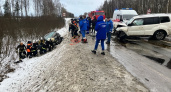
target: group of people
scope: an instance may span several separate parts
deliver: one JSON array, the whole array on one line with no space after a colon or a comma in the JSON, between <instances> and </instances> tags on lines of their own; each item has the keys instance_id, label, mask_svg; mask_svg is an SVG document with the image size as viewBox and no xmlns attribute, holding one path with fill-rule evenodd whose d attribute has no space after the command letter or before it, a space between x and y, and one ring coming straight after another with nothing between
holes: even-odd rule
<instances>
[{"instance_id":1,"label":"group of people","mask_svg":"<svg viewBox=\"0 0 171 92\"><path fill-rule=\"evenodd\" d=\"M16 53L18 53L19 50L19 61L23 61L21 59L27 58L25 57L32 58L33 56L35 56L33 57L38 56L38 51L39 49L39 53L42 54L46 53L47 51L51 51L54 47L55 43L54 42L54 38L47 38L49 39L45 41L45 40L41 38L42 39L38 41L34 41L33 43L30 41L27 42L27 45L25 45L21 42L17 47L16 49Z\"/></svg>"},{"instance_id":2,"label":"group of people","mask_svg":"<svg viewBox=\"0 0 171 92\"><path fill-rule=\"evenodd\" d=\"M80 37L80 35L78 33L79 28L80 28L80 31L79 31L82 35L82 40L80 40L84 43L87 43L86 34L89 34L90 33L90 29L92 29L92 33L96 34L95 33L95 32L94 28L95 30L95 25L97 21L96 17L95 16L93 20L92 21L90 17L85 18L87 17L85 16L80 16L79 21L72 19L71 18L71 23L69 25L69 32L71 32L72 38ZM79 27L78 26L79 23Z\"/></svg>"},{"instance_id":3,"label":"group of people","mask_svg":"<svg viewBox=\"0 0 171 92\"><path fill-rule=\"evenodd\" d=\"M91 21L91 18L89 17L86 18L86 16L80 16L79 21L80 32L82 35L82 41L83 43L87 43L86 33L87 34L89 34L91 28L92 31L90 32L95 33L95 31L97 31L96 36L96 41L95 46L93 51L92 49L92 51L95 55L98 47L99 42L101 41L102 52L100 53L103 55L105 55L104 48L104 42L107 36L107 39L106 44L110 44L112 29L113 31L113 24L112 20L108 17L107 18L104 22L104 20L103 16L99 16L97 20L95 15L94 17ZM69 30L71 30L72 37L74 37L78 35L77 30L78 32L78 26L76 21L72 19L71 18L71 22Z\"/></svg>"}]
</instances>

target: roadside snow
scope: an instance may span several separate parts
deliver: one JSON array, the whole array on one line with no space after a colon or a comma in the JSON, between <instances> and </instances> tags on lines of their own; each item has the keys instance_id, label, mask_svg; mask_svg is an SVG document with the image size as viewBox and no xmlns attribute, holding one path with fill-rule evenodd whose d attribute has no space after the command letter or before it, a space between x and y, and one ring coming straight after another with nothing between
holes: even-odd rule
<instances>
[{"instance_id":1,"label":"roadside snow","mask_svg":"<svg viewBox=\"0 0 171 92\"><path fill-rule=\"evenodd\" d=\"M45 67L45 62L44 63L41 61L44 61L48 62L50 58L48 57L52 57L52 58L54 57L50 55L55 55L56 53L58 56L59 57L58 60L61 56L62 58L62 54L60 57L60 51L58 51L59 53L57 54L56 51L57 50L55 50L51 52L46 54L47 55L41 55L43 56L33 58L31 59L27 59L27 58L23 60L23 63L18 64L18 67L15 67L16 69L14 73L10 73L6 76L10 77L6 79L2 82L1 83L0 88L0 92L16 92L18 91L14 91L12 87L8 85L13 85L23 83L23 80L27 80L30 78L26 75L31 75L37 77L37 74L41 74L39 73L42 72ZM60 29L56 29L56 30L62 37L66 35L68 33L67 30L68 32L68 27L69 27L68 23L70 19L71 18L67 18L65 23L66 23L65 27L64 27ZM9 55L7 59L6 57L3 61L10 61L8 60L12 58L9 58ZM41 70L39 71L33 72L33 69L36 69L34 68L39 69ZM62 50L66 47L64 46L60 46L63 47L59 50ZM20 86L16 86L17 89L20 89ZM57 60L50 60L51 62L54 61L54 62ZM32 74L27 74L29 73L34 73ZM6 42L4 41L3 41L4 43ZM10 56L11 57L14 55ZM14 52L16 51L12 51ZM14 54L16 53L12 53ZM58 63L60 63L59 61Z\"/></svg>"},{"instance_id":2,"label":"roadside snow","mask_svg":"<svg viewBox=\"0 0 171 92\"><path fill-rule=\"evenodd\" d=\"M56 29L55 31L61 35L63 37L67 34L69 29L68 30L69 26L70 25L68 25L70 21L70 18L66 18L65 21L66 19L65 23L65 27L64 27L60 29Z\"/></svg>"}]
</instances>

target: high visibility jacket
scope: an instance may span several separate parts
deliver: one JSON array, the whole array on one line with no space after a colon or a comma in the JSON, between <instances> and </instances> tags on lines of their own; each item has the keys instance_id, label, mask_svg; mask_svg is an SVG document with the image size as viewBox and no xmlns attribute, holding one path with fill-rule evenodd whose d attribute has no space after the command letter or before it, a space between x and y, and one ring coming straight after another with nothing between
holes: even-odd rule
<instances>
[{"instance_id":1,"label":"high visibility jacket","mask_svg":"<svg viewBox=\"0 0 171 92\"><path fill-rule=\"evenodd\" d=\"M31 44L27 44L27 50L26 48L27 52L31 52Z\"/></svg>"}]
</instances>

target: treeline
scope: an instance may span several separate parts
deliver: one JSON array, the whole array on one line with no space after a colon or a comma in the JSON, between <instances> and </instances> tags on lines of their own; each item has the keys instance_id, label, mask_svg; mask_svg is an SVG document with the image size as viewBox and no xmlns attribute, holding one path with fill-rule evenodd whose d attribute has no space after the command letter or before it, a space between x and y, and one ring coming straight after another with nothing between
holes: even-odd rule
<instances>
[{"instance_id":1,"label":"treeline","mask_svg":"<svg viewBox=\"0 0 171 92\"><path fill-rule=\"evenodd\" d=\"M171 13L171 1L169 0L106 0L105 2L104 0L104 4L100 7L100 10L104 10L106 12L106 16L112 17L113 15L114 10L117 8L117 9L126 8L132 8L137 11L138 14L147 14L147 10L150 9L151 9L151 13Z\"/></svg>"},{"instance_id":2,"label":"treeline","mask_svg":"<svg viewBox=\"0 0 171 92\"><path fill-rule=\"evenodd\" d=\"M0 16L7 16L5 17L14 16L50 16L54 15L52 16L58 16L56 17L62 16L62 15L64 8L61 4L59 0L6 0L3 6L0 6L1 7L3 7L3 9L2 11L0 7ZM67 11L64 12L68 13ZM32 12L29 12L30 11Z\"/></svg>"}]
</instances>

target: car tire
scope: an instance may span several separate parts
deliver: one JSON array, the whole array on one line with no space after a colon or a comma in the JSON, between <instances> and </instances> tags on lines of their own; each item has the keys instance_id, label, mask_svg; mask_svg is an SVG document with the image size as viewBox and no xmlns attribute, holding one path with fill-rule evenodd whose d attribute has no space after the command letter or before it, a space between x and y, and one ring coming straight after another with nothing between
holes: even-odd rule
<instances>
[{"instance_id":1,"label":"car tire","mask_svg":"<svg viewBox=\"0 0 171 92\"><path fill-rule=\"evenodd\" d=\"M123 32L121 31L117 36L119 39L119 41L123 42L127 41L126 40L127 35Z\"/></svg>"},{"instance_id":2,"label":"car tire","mask_svg":"<svg viewBox=\"0 0 171 92\"><path fill-rule=\"evenodd\" d=\"M161 40L165 39L166 35L166 32L161 30L157 31L156 31L153 36L154 39L157 40Z\"/></svg>"}]
</instances>

